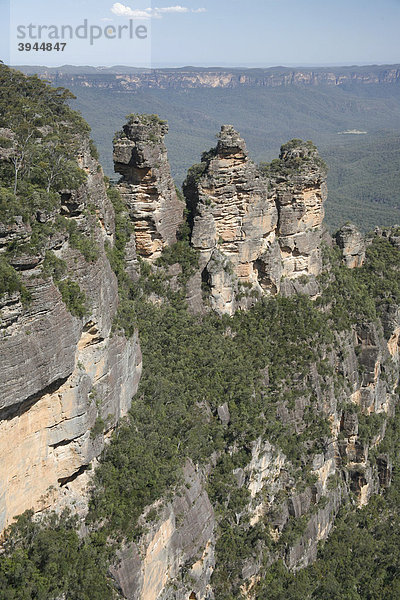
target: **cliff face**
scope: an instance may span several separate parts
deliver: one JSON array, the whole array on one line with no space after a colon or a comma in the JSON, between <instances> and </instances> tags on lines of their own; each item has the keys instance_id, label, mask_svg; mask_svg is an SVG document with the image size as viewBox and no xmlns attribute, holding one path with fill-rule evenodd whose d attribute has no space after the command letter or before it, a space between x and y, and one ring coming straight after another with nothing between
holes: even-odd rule
<instances>
[{"instance_id":1,"label":"cliff face","mask_svg":"<svg viewBox=\"0 0 400 600\"><path fill-rule=\"evenodd\" d=\"M348 267L351 268L361 267L365 259L365 255L366 243L361 234L353 224L346 224L336 234L336 241L339 247L342 251L345 262Z\"/></svg>"},{"instance_id":2,"label":"cliff face","mask_svg":"<svg viewBox=\"0 0 400 600\"><path fill-rule=\"evenodd\" d=\"M304 435L310 418L323 419L330 423L324 447L309 449L308 481L299 482L291 457L263 436L252 441L250 456L246 466L233 470L238 489L249 495L248 505L235 515L238 535L245 535L249 528L267 529L280 550L271 553L260 539L241 564L240 587L243 597L253 597L263 574L263 564L282 558L289 569L297 570L316 560L318 543L329 535L340 507L351 497L356 505L364 506L372 495L390 485L392 465L388 454L375 452L384 435L388 420L394 415L399 379L399 331L398 308L392 307L383 317L381 323L363 323L337 335L333 346L319 348L322 363L311 363L304 379L299 376L286 388L276 410L283 428L292 428L300 438ZM249 159L244 141L231 126L223 126L216 148L203 155L201 164L191 168L184 187L191 229L191 245L199 252L199 265L206 297L217 312L233 315L237 308L249 308L260 296L304 292L315 298L321 291L315 278L322 273L321 245L323 236L328 240L323 228L324 204L326 197L325 168L313 145L295 140L282 147L280 158L260 171ZM218 556L219 519L208 497L208 472L193 472L190 464L185 467L186 490L147 509L142 516L149 530L138 543L123 548L113 573L125 597L131 600L210 599L218 592L213 575L221 568ZM351 226L346 226L337 234L337 244L348 268L361 267L365 258L366 240ZM225 404L217 409L218 417L226 428L230 422L229 407ZM366 424L369 417L379 424L372 435L366 435ZM151 509L158 509L159 517L155 523L146 519ZM214 469L215 455L207 469ZM285 400L295 391L295 400Z\"/></svg>"},{"instance_id":3,"label":"cliff face","mask_svg":"<svg viewBox=\"0 0 400 600\"><path fill-rule=\"evenodd\" d=\"M183 202L179 200L170 171L164 139L169 127L157 117L143 115L132 117L122 131L118 133L114 142L114 170L123 176L118 186L122 198L128 208L130 217L135 227L134 238L137 255L151 261L159 257L163 248L176 242L176 232L183 219Z\"/></svg>"},{"instance_id":4,"label":"cliff face","mask_svg":"<svg viewBox=\"0 0 400 600\"><path fill-rule=\"evenodd\" d=\"M282 147L280 161L277 166L277 173L272 169L271 177L278 210L279 219L277 233L282 258L283 276L289 279L295 279L304 275L319 275L322 269L321 252L322 223L324 216L324 203L327 197L326 172L315 148L308 144L290 143Z\"/></svg>"},{"instance_id":5,"label":"cliff face","mask_svg":"<svg viewBox=\"0 0 400 600\"><path fill-rule=\"evenodd\" d=\"M320 249L322 233L323 205L327 195L325 171L314 147L296 140L282 147L280 159L273 162L266 177L249 159L244 141L231 126L222 126L217 147L203 157L203 162L190 170L184 188L191 214L192 232L191 243L200 253L200 265L203 281L210 287L212 307L221 313L233 314L236 308L251 305L258 296L283 292L306 291L312 295L317 293L315 278L321 271L321 256ZM302 275L306 277L307 288L305 288Z\"/></svg>"},{"instance_id":6,"label":"cliff face","mask_svg":"<svg viewBox=\"0 0 400 600\"><path fill-rule=\"evenodd\" d=\"M79 165L87 175L86 183L77 190L62 192L60 208L36 216L49 230L44 250L36 252L17 244L20 249L10 259L32 297L28 305L22 304L19 292L1 297L0 393L0 529L4 528L14 516L29 508L40 510L55 503L59 495L82 473L103 448L105 439L128 410L139 381L141 369L141 354L137 334L129 340L119 334L112 334L111 329L118 302L117 281L106 256L104 243L114 244L114 212L105 190L102 170L90 154L88 141L85 137L80 143ZM44 275L45 253L51 252L66 263L69 277L78 283L86 298L86 314L81 317L73 316L64 302L53 277ZM16 216L15 222L1 225L1 247L4 252L14 241L30 244L33 229ZM65 230L58 230L53 226L60 214L70 223L74 223L81 234L96 247L96 254L89 262L71 242L71 235Z\"/></svg>"},{"instance_id":7,"label":"cliff face","mask_svg":"<svg viewBox=\"0 0 400 600\"><path fill-rule=\"evenodd\" d=\"M209 597L212 592L210 581L215 564L215 518L214 511L206 491L206 477L188 461L184 469L184 486L175 496L173 500L163 506L158 503L159 515L157 521L151 524L149 530L137 543L124 547L119 554L117 565L111 570L127 600L185 600L189 596L203 599ZM146 522L146 512L141 519Z\"/></svg>"},{"instance_id":8,"label":"cliff face","mask_svg":"<svg viewBox=\"0 0 400 600\"><path fill-rule=\"evenodd\" d=\"M295 492L296 485L291 476L290 459L267 441L257 440L253 445L251 461L243 474L242 485L247 484L251 492L252 501L249 507L252 525L267 517L275 540L283 535L290 522L303 521L302 533L289 543L283 556L288 568L297 569L305 567L316 559L318 542L328 536L340 507L351 493L359 506L365 505L373 494L381 491L391 483L391 462L387 454L380 454L371 460L371 455L384 436L388 418L393 417L397 400L396 388L399 381L399 349L394 340L399 327L394 314L387 329L373 325L356 328L353 332L342 336L337 340L336 351L328 352L324 359L344 377L345 385L339 392L331 376L320 376L317 365L312 366L309 378L303 389L303 396L297 399L294 412L283 405L280 409L283 426L295 418L300 435L305 425L307 411L311 409L326 417L331 426L330 440L322 452L315 452L312 457L312 474L315 482ZM365 436L365 418L372 416L380 419L381 425L368 440ZM250 561L251 569L245 578L247 586L259 578L260 564L255 561ZM316 396L313 405L309 404L308 394L311 389Z\"/></svg>"},{"instance_id":9,"label":"cliff face","mask_svg":"<svg viewBox=\"0 0 400 600\"><path fill-rule=\"evenodd\" d=\"M55 82L92 88L117 89L125 92L138 89L203 88L273 87L286 86L340 86L356 83L365 85L378 84L394 84L400 80L400 70L398 65L383 66L353 67L309 69L305 68L293 69L276 67L268 69L248 69L244 70L236 69L232 70L219 68L207 69L184 68L180 69L157 69L140 72L130 73L117 67L107 70L101 69L101 73L89 69L82 73L77 72L71 73L68 69L57 68L53 69L39 68L40 75Z\"/></svg>"},{"instance_id":10,"label":"cliff face","mask_svg":"<svg viewBox=\"0 0 400 600\"><path fill-rule=\"evenodd\" d=\"M340 507L351 498L355 506L364 506L372 495L383 491L391 483L392 467L390 455L375 451L384 436L388 421L394 414L398 397L396 390L399 383L399 311L394 306L383 318L384 325L364 324L338 336L333 347L319 347L322 363L312 363L305 379L294 377L293 386L285 389L277 408L281 425L299 444L310 419L324 418L329 424L325 442L318 448L310 444L307 461L300 478L290 456L262 435L247 445L248 456L245 466L233 470L235 484L217 510L209 498L209 486L218 457L214 454L207 468L193 467L190 461L185 465L183 485L175 490L173 498L168 497L147 508L140 519L140 525L145 524L146 532L135 544L126 545L121 551L112 572L125 598L129 600L166 600L192 598L207 600L219 597L215 576L220 568L234 571L233 565L238 559L232 550L232 565L221 565L219 551L220 522L231 520L232 549L239 538L254 530L256 542L244 545L238 582L232 574L228 587L239 584L242 598L257 598L257 586L262 581L266 563L271 564L280 557L289 569L296 571L315 561L319 542L327 538L333 527ZM248 497L247 504L234 514L219 512L236 492ZM218 416L227 428L231 419L227 405L218 408ZM366 436L368 418L380 423L371 436ZM298 393L293 406L286 399L295 389ZM233 455L242 449L229 448ZM278 545L272 551L271 539ZM338 387L338 376L344 384ZM156 520L149 515L158 512Z\"/></svg>"}]
</instances>

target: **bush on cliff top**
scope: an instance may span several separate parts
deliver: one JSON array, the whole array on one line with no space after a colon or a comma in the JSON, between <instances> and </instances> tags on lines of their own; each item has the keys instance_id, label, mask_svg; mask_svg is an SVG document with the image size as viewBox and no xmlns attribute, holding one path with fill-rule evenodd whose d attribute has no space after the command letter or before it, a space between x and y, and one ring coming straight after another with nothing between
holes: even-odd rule
<instances>
[{"instance_id":1,"label":"bush on cliff top","mask_svg":"<svg viewBox=\"0 0 400 600\"><path fill-rule=\"evenodd\" d=\"M126 118L130 124L137 121L144 125L162 125L167 124L167 121L162 119L156 114L132 113L128 115L127 114Z\"/></svg>"},{"instance_id":2,"label":"bush on cliff top","mask_svg":"<svg viewBox=\"0 0 400 600\"><path fill-rule=\"evenodd\" d=\"M11 267L7 268L5 264L11 256L21 253L42 254L51 237L60 229L68 230L70 245L81 252L87 261L94 262L99 252L94 241L80 232L72 220L59 218L61 204L60 193L64 189L75 190L87 180L86 172L78 165L78 155L90 129L80 115L69 107L68 102L75 97L67 90L62 88L53 88L36 77L28 77L0 63L0 126L4 133L0 136L0 222L12 226L19 215L30 227L26 227L26 236L30 236L30 242L15 240L4 255L2 266L2 285L5 293L11 293L17 286L22 293L26 288L16 283L18 278ZM62 286L62 294L74 314L81 316L83 312L82 294L77 288L77 284L71 281L65 281Z\"/></svg>"},{"instance_id":3,"label":"bush on cliff top","mask_svg":"<svg viewBox=\"0 0 400 600\"><path fill-rule=\"evenodd\" d=\"M319 155L316 147L311 140L306 142L300 139L294 139L281 146L280 157L269 162L271 163L261 162L259 166L260 170L266 177L277 178L285 178L297 175L301 175L304 170L313 166L320 170L325 175L327 171L327 165ZM284 156L289 152L297 148L301 150L297 156Z\"/></svg>"}]
</instances>

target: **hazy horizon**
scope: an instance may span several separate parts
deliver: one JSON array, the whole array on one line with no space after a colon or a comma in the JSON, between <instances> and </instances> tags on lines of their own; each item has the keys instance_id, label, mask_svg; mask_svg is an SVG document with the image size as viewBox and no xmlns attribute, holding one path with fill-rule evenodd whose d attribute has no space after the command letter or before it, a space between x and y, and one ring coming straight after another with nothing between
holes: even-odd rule
<instances>
[{"instance_id":1,"label":"hazy horizon","mask_svg":"<svg viewBox=\"0 0 400 600\"><path fill-rule=\"evenodd\" d=\"M167 68L191 65L260 68L277 65L298 66L338 66L395 64L399 62L398 24L400 20L400 0L383 0L379 4L371 0L338 0L334 3L322 3L318 0L251 0L244 5L240 0L187 0L181 5L162 0L153 5L149 0L128 1L123 3L110 0L72 0L68 2L41 0L0 0L0 54L8 65L46 65L56 67L65 64L108 66L124 64L152 68ZM33 47L37 41L49 43L49 48L26 48L24 42ZM53 49L57 39L66 42L62 51ZM143 34L143 38L135 34L137 27Z\"/></svg>"},{"instance_id":2,"label":"hazy horizon","mask_svg":"<svg viewBox=\"0 0 400 600\"><path fill-rule=\"evenodd\" d=\"M298 69L303 68L317 68L364 67L391 67L400 65L400 62L376 62L320 63L312 63L308 64L298 63L274 64L254 63L239 64L235 63L224 63L206 64L194 63L190 64L164 63L160 63L152 65L151 69L177 69L192 68L215 69L221 68L238 69L262 69L285 68L294 68ZM14 68L27 68L36 69L44 68L53 69L69 67L76 67L81 69L85 67L100 69L109 69L121 67L135 69L139 68L131 64L121 62L107 65L105 64L94 64L80 65L65 63L61 63L58 65L37 64L39 65L19 64L8 65Z\"/></svg>"}]
</instances>

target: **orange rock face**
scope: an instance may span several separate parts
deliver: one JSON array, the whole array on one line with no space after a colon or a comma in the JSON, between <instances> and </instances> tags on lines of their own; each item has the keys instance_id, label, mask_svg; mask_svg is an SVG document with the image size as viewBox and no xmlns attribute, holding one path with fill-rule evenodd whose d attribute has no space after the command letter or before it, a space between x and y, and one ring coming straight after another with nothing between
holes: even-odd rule
<instances>
[{"instance_id":1,"label":"orange rock face","mask_svg":"<svg viewBox=\"0 0 400 600\"><path fill-rule=\"evenodd\" d=\"M249 159L245 143L232 126L222 126L217 147L205 156L202 164L192 168L184 185L184 190L191 215L192 227L192 245L199 250L202 273L211 288L211 305L219 311L231 314L239 307L251 305L257 296L280 292L282 278L286 278L285 293L297 291L286 282L299 279L302 275L313 278L310 288L311 295L315 295L315 276L321 272L320 247L326 195L325 171L314 146L296 140L282 147L281 157L267 176Z\"/></svg>"}]
</instances>

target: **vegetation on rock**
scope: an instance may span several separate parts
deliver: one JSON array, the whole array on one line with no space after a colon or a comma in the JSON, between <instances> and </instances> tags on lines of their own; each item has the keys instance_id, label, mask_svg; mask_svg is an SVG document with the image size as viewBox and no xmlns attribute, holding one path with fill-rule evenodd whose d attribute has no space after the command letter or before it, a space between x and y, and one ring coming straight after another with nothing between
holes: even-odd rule
<instances>
[{"instance_id":1,"label":"vegetation on rock","mask_svg":"<svg viewBox=\"0 0 400 600\"><path fill-rule=\"evenodd\" d=\"M248 311L237 311L231 318L208 311L196 316L187 309L187 285L198 266L198 255L189 245L187 224L182 225L178 242L166 248L153 265L140 259L140 278L134 282L126 270L127 247L133 232L127 208L117 190L110 186L107 191L115 212L115 244L107 246L107 255L118 280L119 305L113 328L129 337L139 329L144 366L140 386L129 413L105 449L94 474L88 514L84 523L66 514L47 513L40 518L25 512L5 533L0 556L0 596L12 600L80 600L120 598L108 569L120 541L138 541L145 525L140 517L157 500L165 501L181 488L183 467L189 459L207 473L207 491L216 516L216 564L211 581L217 600L231 600L246 596L244 571L249 562L260 565L260 577L254 583L256 600L310 599L387 600L399 594L399 461L399 416L371 414L350 402L344 372L346 341L363 326L380 328L391 307L400 305L400 250L387 231L370 238L364 267L352 270L346 268L337 249L326 249L324 271L319 278L320 294L315 303L304 295L264 297ZM83 318L87 309L85 295L70 275L67 263L46 247L46 241L58 232L90 263L99 257L94 237L85 237L74 220L57 216L63 187L76 188L86 179L74 158L76 137L87 130L67 106L68 92L50 89L35 78L26 79L0 65L0 76L9 102L0 106L2 111L0 211L5 224L26 224L30 239L7 249L0 259L0 296L19 292L23 298L26 289L10 260L22 252L40 253L42 277L52 277L71 313ZM384 451L394 463L394 485L358 512L351 487L330 539L321 546L317 563L297 573L287 570L288 556L295 543L302 538L312 515L328 506L333 493L348 484L345 459L322 494L316 491L315 457L327 453L334 436L328 405L340 399L339 416L356 416L361 445L377 440L371 451L372 462ZM263 497L265 510L255 520L249 486L250 465L256 443L270 444L283 460L287 484L275 493L275 506ZM280 529L272 527L287 499L309 490L315 497L302 515L288 514ZM292 155L284 167L297 172L304 162L312 165L314 146L293 140L281 150ZM99 414L89 434L93 443L107 425ZM268 169L268 175L280 175L284 158ZM8 106L19 89L20 102L14 110ZM188 176L195 178L203 171L200 165ZM145 124L160 124L153 114ZM378 436L384 425L387 433L381 441Z\"/></svg>"},{"instance_id":2,"label":"vegetation on rock","mask_svg":"<svg viewBox=\"0 0 400 600\"><path fill-rule=\"evenodd\" d=\"M329 280L325 289L331 300L331 309L321 300L321 308L305 297L273 298L260 302L252 309L229 318L209 314L200 318L189 314L181 293L171 291L166 278L148 273L142 274L137 293L132 300L140 332L145 368L140 387L127 419L114 436L95 474L95 485L87 522L93 533L83 542L78 542L73 528L63 542L65 578L60 580L58 570L52 571L46 566L47 546L57 544L57 530L71 526L60 521L51 535L47 523L33 523L29 514L21 518L8 533L2 564L2 590L14 590L19 572L26 590L31 590L36 578L47 578L47 585L68 592L68 579L76 567L74 556L80 556L81 589L85 590L94 568L90 562L95 552L104 566L108 547L97 543L96 539L136 538L141 531L136 522L145 507L180 484L181 468L186 458L205 464L215 452L220 456L210 476L209 493L218 516L217 568L213 577L215 592L221 600L239 597L243 562L255 553L261 539L267 552L279 552L302 532L300 520L289 536L289 528L277 546L262 523L250 527L246 513L249 497L247 489L238 487L234 471L247 466L252 441L259 436L276 444L288 456L297 486L303 481L308 458L314 455L309 443L322 449L330 438L329 426L312 410L300 436L294 432L294 422L283 423L276 412L281 402L287 403L288 395L304 394L304 387L297 383L308 376L311 364L324 364L322 349L334 343L334 328L339 332L361 318L369 319L387 302L397 300L397 291L385 286L385 275L400 268L400 252L378 237L371 245L365 266L359 270L348 270L332 256ZM400 481L396 475L392 488L384 495L374 499L361 511L355 511L350 505L342 510L331 538L325 543L316 564L296 574L290 573L279 561L267 569L258 586L257 598L280 599L343 598L353 588L355 600L391 598L397 589L396 565L398 561L397 545L393 537L389 546ZM381 447L396 456L399 441L398 422L390 422L387 439ZM231 420L228 427L222 425L217 416L217 407L228 403ZM345 290L355 300L344 319L339 306ZM110 584L104 577L105 569L97 584L99 598L106 594ZM159 306L147 301L154 290L164 292L164 300ZM45 544L39 546L23 533L28 528L35 533L35 540L47 539ZM178 248L170 248L164 262L179 256ZM26 591L26 598L43 597ZM244 513L238 524L234 515ZM268 370L268 383L262 374ZM71 552L65 553L65 540Z\"/></svg>"},{"instance_id":3,"label":"vegetation on rock","mask_svg":"<svg viewBox=\"0 0 400 600\"><path fill-rule=\"evenodd\" d=\"M87 181L86 172L79 166L77 157L80 149L90 130L80 115L69 107L69 101L75 97L65 88L52 88L37 77L28 77L0 63L0 84L2 92L0 102L0 222L11 231L17 226L23 233L5 248L1 258L1 295L19 291L24 302L29 296L19 274L11 265L13 257L23 254L36 255L43 261L42 274L53 277L69 310L76 316L81 317L86 313L85 295L73 277L67 277L68 266L60 261L48 250L51 246L51 240L61 232L65 232L71 247L79 251L89 263L98 259L98 249L93 237L82 232L74 220L61 216L61 192L71 194ZM95 153L95 146L91 143L91 154Z\"/></svg>"},{"instance_id":4,"label":"vegetation on rock","mask_svg":"<svg viewBox=\"0 0 400 600\"><path fill-rule=\"evenodd\" d=\"M10 295L16 292L20 293L22 301L25 302L29 299L29 293L24 285L21 280L17 272L7 261L4 257L0 256L0 298L5 295Z\"/></svg>"}]
</instances>

